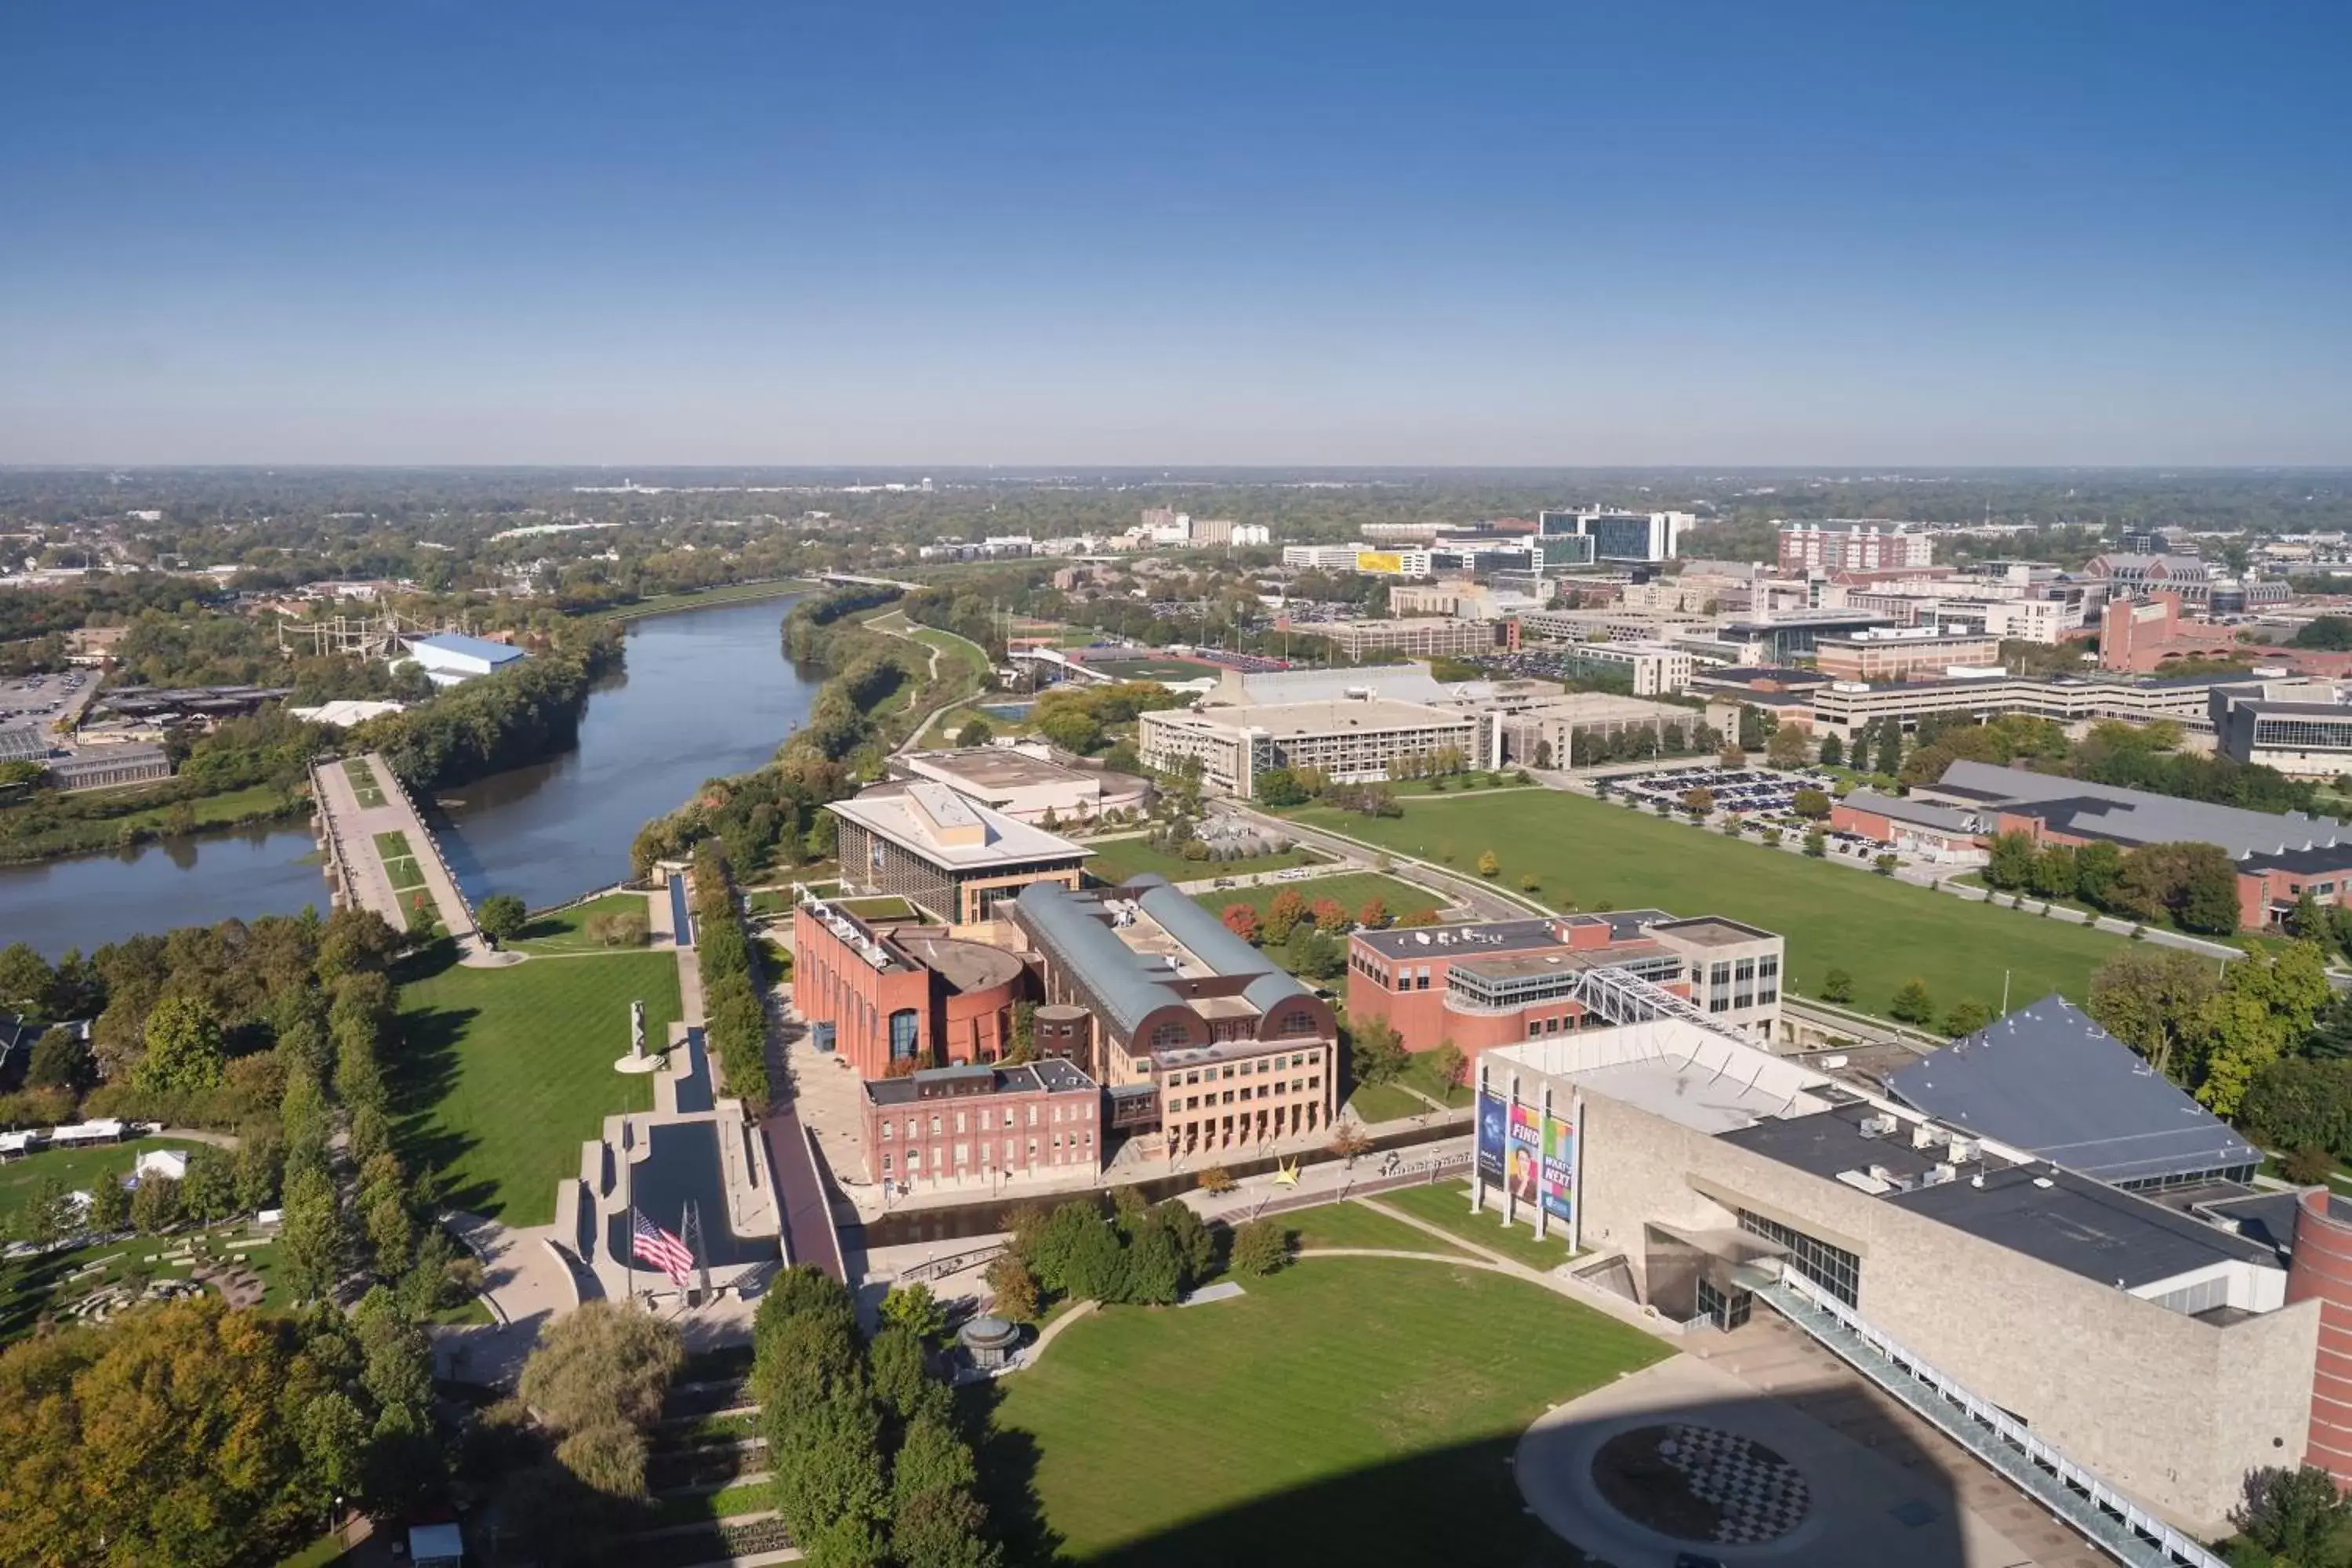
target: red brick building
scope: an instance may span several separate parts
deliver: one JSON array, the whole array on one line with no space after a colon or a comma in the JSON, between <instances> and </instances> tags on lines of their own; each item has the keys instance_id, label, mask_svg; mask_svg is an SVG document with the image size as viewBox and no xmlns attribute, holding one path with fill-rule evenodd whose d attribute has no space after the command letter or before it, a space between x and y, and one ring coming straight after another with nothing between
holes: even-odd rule
<instances>
[{"instance_id":1,"label":"red brick building","mask_svg":"<svg viewBox=\"0 0 2352 1568\"><path fill-rule=\"evenodd\" d=\"M999 1060L1010 1047L1012 1007L1031 994L1025 971L1017 955L983 943L950 938L942 927L869 922L843 903L809 900L795 910L793 1003L799 1015L866 1079L956 1064L986 1064Z\"/></svg>"},{"instance_id":2,"label":"red brick building","mask_svg":"<svg viewBox=\"0 0 2352 1568\"><path fill-rule=\"evenodd\" d=\"M965 1066L925 1070L865 1083L865 1156L866 1179L901 1186L990 1186L1003 1177L1077 1171L1098 1173L1102 1160L1101 1094L1094 1081L1071 1063L1049 1059L1014 1066Z\"/></svg>"},{"instance_id":3,"label":"red brick building","mask_svg":"<svg viewBox=\"0 0 2352 1568\"><path fill-rule=\"evenodd\" d=\"M1725 1029L1769 1042L1777 1031L1783 942L1778 935L1716 917L1679 920L1653 910L1355 933L1349 942L1347 1006L1350 1019L1383 1018L1397 1030L1408 1050L1425 1051L1449 1042L1472 1058L1488 1047L1584 1027L1585 1008L1572 996L1579 975L1594 968L1622 969L1690 999Z\"/></svg>"}]
</instances>

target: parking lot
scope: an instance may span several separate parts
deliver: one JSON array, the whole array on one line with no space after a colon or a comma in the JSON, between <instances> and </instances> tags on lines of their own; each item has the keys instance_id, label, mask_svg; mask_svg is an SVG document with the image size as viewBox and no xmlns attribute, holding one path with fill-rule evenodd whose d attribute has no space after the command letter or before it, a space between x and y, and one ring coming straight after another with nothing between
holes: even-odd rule
<instances>
[{"instance_id":1,"label":"parking lot","mask_svg":"<svg viewBox=\"0 0 2352 1568\"><path fill-rule=\"evenodd\" d=\"M1790 813L1795 792L1811 787L1829 794L1835 782L1824 774L1759 768L1727 768L1716 764L1698 764L1610 778L1611 789L1633 795L1647 803L1662 799L1676 804L1688 790L1704 787L1713 795L1716 810L1748 816L1780 816Z\"/></svg>"},{"instance_id":2,"label":"parking lot","mask_svg":"<svg viewBox=\"0 0 2352 1568\"><path fill-rule=\"evenodd\" d=\"M29 728L46 731L58 721L78 716L94 695L99 676L93 671L76 669L65 672L0 681L0 729Z\"/></svg>"}]
</instances>

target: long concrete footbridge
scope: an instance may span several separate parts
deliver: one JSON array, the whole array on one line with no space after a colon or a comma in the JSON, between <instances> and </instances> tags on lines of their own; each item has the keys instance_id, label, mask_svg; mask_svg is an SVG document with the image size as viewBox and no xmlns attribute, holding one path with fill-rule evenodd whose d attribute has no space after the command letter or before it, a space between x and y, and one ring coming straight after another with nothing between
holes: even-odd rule
<instances>
[{"instance_id":1,"label":"long concrete footbridge","mask_svg":"<svg viewBox=\"0 0 2352 1568\"><path fill-rule=\"evenodd\" d=\"M412 797L379 752L321 760L310 765L315 832L334 906L373 910L396 929L407 931L428 916L469 953L481 945L473 914L433 833L425 825Z\"/></svg>"}]
</instances>

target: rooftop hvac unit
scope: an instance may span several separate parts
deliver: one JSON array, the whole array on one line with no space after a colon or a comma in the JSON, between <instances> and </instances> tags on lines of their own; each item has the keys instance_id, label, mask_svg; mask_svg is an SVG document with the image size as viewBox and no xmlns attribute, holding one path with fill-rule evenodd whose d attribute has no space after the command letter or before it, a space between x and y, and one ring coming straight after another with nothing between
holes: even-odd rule
<instances>
[{"instance_id":1,"label":"rooftop hvac unit","mask_svg":"<svg viewBox=\"0 0 2352 1568\"><path fill-rule=\"evenodd\" d=\"M1432 939L1427 931L1416 931L1414 937L1415 942L1421 945L1430 945Z\"/></svg>"},{"instance_id":2,"label":"rooftop hvac unit","mask_svg":"<svg viewBox=\"0 0 2352 1568\"><path fill-rule=\"evenodd\" d=\"M1919 1122L1912 1125L1910 1141L1913 1148L1925 1150L1938 1141L1939 1133L1930 1123Z\"/></svg>"},{"instance_id":3,"label":"rooftop hvac unit","mask_svg":"<svg viewBox=\"0 0 2352 1568\"><path fill-rule=\"evenodd\" d=\"M1930 1167L1922 1177L1922 1185L1930 1186L1953 1183L1958 1174L1956 1166L1948 1163L1937 1163Z\"/></svg>"},{"instance_id":4,"label":"rooftop hvac unit","mask_svg":"<svg viewBox=\"0 0 2352 1568\"><path fill-rule=\"evenodd\" d=\"M1977 1140L1955 1134L1949 1142L1949 1159L1956 1165L1969 1163L1978 1158L1981 1148Z\"/></svg>"},{"instance_id":5,"label":"rooftop hvac unit","mask_svg":"<svg viewBox=\"0 0 2352 1568\"><path fill-rule=\"evenodd\" d=\"M1891 1134L1896 1130L1897 1119L1889 1113L1880 1112L1864 1118L1859 1124L1860 1134L1865 1138L1882 1138Z\"/></svg>"}]
</instances>

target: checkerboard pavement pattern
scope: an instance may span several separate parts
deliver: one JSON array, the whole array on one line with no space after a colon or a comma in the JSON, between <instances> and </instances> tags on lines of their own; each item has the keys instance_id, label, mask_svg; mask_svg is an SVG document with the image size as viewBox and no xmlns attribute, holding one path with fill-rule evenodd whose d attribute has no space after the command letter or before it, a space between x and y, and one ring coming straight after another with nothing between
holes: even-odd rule
<instances>
[{"instance_id":1,"label":"checkerboard pavement pattern","mask_svg":"<svg viewBox=\"0 0 2352 1568\"><path fill-rule=\"evenodd\" d=\"M1809 1489L1801 1475L1780 1457L1744 1437L1710 1426L1676 1426L1659 1447L1660 1457L1685 1476L1692 1494L1722 1509L1714 1540L1722 1544L1757 1544L1782 1536L1802 1521L1810 1508Z\"/></svg>"}]
</instances>

